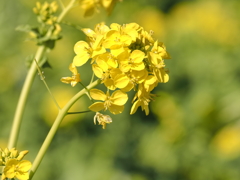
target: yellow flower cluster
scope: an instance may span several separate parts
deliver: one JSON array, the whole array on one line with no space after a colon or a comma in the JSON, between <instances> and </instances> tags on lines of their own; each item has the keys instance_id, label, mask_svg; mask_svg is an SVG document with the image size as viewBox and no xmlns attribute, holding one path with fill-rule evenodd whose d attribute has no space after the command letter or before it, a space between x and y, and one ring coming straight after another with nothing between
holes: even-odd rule
<instances>
[{"instance_id":1,"label":"yellow flower cluster","mask_svg":"<svg viewBox=\"0 0 240 180\"><path fill-rule=\"evenodd\" d=\"M57 17L53 15L57 12L58 6L56 2L54 0L53 2L49 4L48 2L45 2L42 4L39 2L36 3L36 7L33 8L33 12L38 15L38 20L40 23L44 23L50 25L54 24L57 20Z\"/></svg>"},{"instance_id":2,"label":"yellow flower cluster","mask_svg":"<svg viewBox=\"0 0 240 180\"><path fill-rule=\"evenodd\" d=\"M122 0L79 0L81 8L84 10L84 15L85 17L93 15L94 12L99 12L99 10L102 6L108 13L109 15L112 11L114 6L115 6L116 2L120 1Z\"/></svg>"},{"instance_id":3,"label":"yellow flower cluster","mask_svg":"<svg viewBox=\"0 0 240 180\"><path fill-rule=\"evenodd\" d=\"M7 149L7 148L3 150L0 148L0 167L3 167L3 171L2 175L1 180L3 180L7 178L12 179L12 178L16 178L20 180L25 180L29 179L29 175L28 171L29 171L32 165L30 161L26 160L22 160L24 156L29 152L27 151L21 151L20 153L14 148L13 148L10 150Z\"/></svg>"},{"instance_id":4,"label":"yellow flower cluster","mask_svg":"<svg viewBox=\"0 0 240 180\"><path fill-rule=\"evenodd\" d=\"M124 106L128 99L128 95L126 93L132 90L136 91L135 95L132 102L133 104L130 114L134 114L140 105L147 115L149 114L149 102L153 99L154 95L150 92L160 83L166 83L169 79L168 72L165 67L164 59L169 59L170 57L163 43L154 40L152 36L153 32L148 32L142 27L136 23L132 23L121 25L114 23L109 27L103 23L101 23L96 25L94 30L86 28L82 30L88 38L88 42L84 41L79 41L75 44L74 49L76 55L73 60L73 66L81 66L90 61L94 73L108 89L107 93L97 89L90 90L90 94L93 99L103 101L101 102L96 102L89 107L89 109L96 112L107 109L113 114L117 114L122 113ZM115 91L110 95L109 90Z\"/></svg>"}]
</instances>

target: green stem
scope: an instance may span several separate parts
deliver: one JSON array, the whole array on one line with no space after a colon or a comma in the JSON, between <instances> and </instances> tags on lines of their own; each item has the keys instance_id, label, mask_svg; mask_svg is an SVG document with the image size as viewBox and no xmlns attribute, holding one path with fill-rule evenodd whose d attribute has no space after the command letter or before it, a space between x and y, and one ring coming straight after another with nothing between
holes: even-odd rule
<instances>
[{"instance_id":1,"label":"green stem","mask_svg":"<svg viewBox=\"0 0 240 180\"><path fill-rule=\"evenodd\" d=\"M59 126L63 119L68 113L69 110L76 101L84 95L87 91L88 90L84 89L79 92L60 110L50 130L41 147L33 163L32 167L30 171L30 175L29 180L31 180L36 171L40 164L48 148L51 143L53 138L56 133ZM87 86L87 89L91 89L99 84L100 84L101 81L99 80L94 81L94 82Z\"/></svg>"},{"instance_id":2,"label":"green stem","mask_svg":"<svg viewBox=\"0 0 240 180\"><path fill-rule=\"evenodd\" d=\"M23 112L25 107L27 98L30 88L32 84L37 71L36 65L34 61L33 63L32 63L27 75L22 89L15 113L12 127L9 140L8 148L10 149L16 146L16 145L18 138L21 123L22 115L23 117ZM35 56L36 61L40 61L47 48L44 46L39 46L39 47Z\"/></svg>"},{"instance_id":3,"label":"green stem","mask_svg":"<svg viewBox=\"0 0 240 180\"><path fill-rule=\"evenodd\" d=\"M71 1L68 5L68 6L64 8L62 12L59 16L57 20L58 24L59 23L61 22L63 18L71 8L73 8L76 1L77 0L71 0Z\"/></svg>"},{"instance_id":4,"label":"green stem","mask_svg":"<svg viewBox=\"0 0 240 180\"><path fill-rule=\"evenodd\" d=\"M41 71L40 67L35 59L34 58L35 64L36 62L38 72L40 76L40 78L43 82L51 97L53 101L59 110L60 109L61 109L58 103L57 102L57 101L52 93L45 80L44 81L45 78L42 71Z\"/></svg>"},{"instance_id":5,"label":"green stem","mask_svg":"<svg viewBox=\"0 0 240 180\"><path fill-rule=\"evenodd\" d=\"M13 121L12 129L11 130L9 139L8 148L10 149L14 147L16 147L20 128L23 115L23 112L25 108L28 95L33 82L35 76L37 71L36 65L33 61L27 75L21 92L16 109ZM58 23L60 23L69 10L73 7L76 0L71 0L71 1L65 9L63 9L63 10L59 16L58 21ZM47 47L43 45L41 47L40 45L35 56L35 58L38 63L46 52L47 48ZM50 37L52 35L52 31L53 27L51 27L48 32L46 36Z\"/></svg>"}]
</instances>

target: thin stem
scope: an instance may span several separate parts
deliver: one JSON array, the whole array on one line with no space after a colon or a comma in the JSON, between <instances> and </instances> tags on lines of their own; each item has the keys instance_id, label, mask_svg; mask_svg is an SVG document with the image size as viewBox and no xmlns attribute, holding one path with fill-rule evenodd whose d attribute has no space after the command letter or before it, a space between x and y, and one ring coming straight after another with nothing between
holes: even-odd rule
<instances>
[{"instance_id":1,"label":"thin stem","mask_svg":"<svg viewBox=\"0 0 240 180\"><path fill-rule=\"evenodd\" d=\"M61 0L58 0L60 6L62 10L65 8Z\"/></svg>"},{"instance_id":2,"label":"thin stem","mask_svg":"<svg viewBox=\"0 0 240 180\"><path fill-rule=\"evenodd\" d=\"M96 74L92 73L92 77L90 82L93 82L95 75Z\"/></svg>"},{"instance_id":3,"label":"thin stem","mask_svg":"<svg viewBox=\"0 0 240 180\"><path fill-rule=\"evenodd\" d=\"M85 89L84 89L79 92L60 110L50 130L41 147L33 163L32 167L30 171L30 175L29 180L31 180L36 171L40 164L48 148L51 143L53 138L56 133L59 126L65 116L67 115L68 111L75 102L85 94L87 90ZM100 80L96 80L88 86L87 85L87 89L91 89L99 84L100 84Z\"/></svg>"},{"instance_id":4,"label":"thin stem","mask_svg":"<svg viewBox=\"0 0 240 180\"><path fill-rule=\"evenodd\" d=\"M59 111L61 109L58 103L57 102L57 101L53 95L45 80L45 78L42 71L41 70L36 60L34 58L35 64L36 62L38 73L39 71L40 78L43 82L49 93L51 97L58 109Z\"/></svg>"},{"instance_id":5,"label":"thin stem","mask_svg":"<svg viewBox=\"0 0 240 180\"><path fill-rule=\"evenodd\" d=\"M8 147L10 149L16 146L16 145L18 138L21 122L21 121L26 104L27 97L31 86L32 84L37 71L36 64L34 63L32 63L25 80L20 96L17 106L16 111L14 117L13 123L10 135ZM35 56L36 61L38 61L39 62L42 58L47 48L44 46L39 46L39 47Z\"/></svg>"},{"instance_id":6,"label":"thin stem","mask_svg":"<svg viewBox=\"0 0 240 180\"><path fill-rule=\"evenodd\" d=\"M64 8L62 12L59 16L57 20L58 24L59 23L61 22L63 18L71 8L73 8L76 1L77 0L71 0L71 1L68 5L68 6Z\"/></svg>"},{"instance_id":7,"label":"thin stem","mask_svg":"<svg viewBox=\"0 0 240 180\"><path fill-rule=\"evenodd\" d=\"M32 63L27 75L21 92L16 109L13 121L12 129L11 130L9 139L8 148L11 149L11 148L16 147L20 128L23 115L23 112L25 108L28 95L33 82L35 76L37 71L36 64L34 63ZM34 58L38 62L41 60L43 56L46 53L47 47L43 45L41 46L39 46L39 47ZM71 0L71 1L68 5L62 12L59 16L58 19L59 24L63 18L72 7L73 7L76 0ZM53 25L49 30L46 36L50 37L52 35Z\"/></svg>"},{"instance_id":8,"label":"thin stem","mask_svg":"<svg viewBox=\"0 0 240 180\"><path fill-rule=\"evenodd\" d=\"M68 112L67 115L75 114L79 114L83 113L92 112L89 110L85 110L87 111L75 112Z\"/></svg>"},{"instance_id":9,"label":"thin stem","mask_svg":"<svg viewBox=\"0 0 240 180\"><path fill-rule=\"evenodd\" d=\"M94 102L90 95L89 90L88 88L87 90L87 88L83 83L79 82L82 86L85 90L86 88L87 93L86 91L86 94L92 102ZM92 82L91 80L90 85Z\"/></svg>"}]
</instances>

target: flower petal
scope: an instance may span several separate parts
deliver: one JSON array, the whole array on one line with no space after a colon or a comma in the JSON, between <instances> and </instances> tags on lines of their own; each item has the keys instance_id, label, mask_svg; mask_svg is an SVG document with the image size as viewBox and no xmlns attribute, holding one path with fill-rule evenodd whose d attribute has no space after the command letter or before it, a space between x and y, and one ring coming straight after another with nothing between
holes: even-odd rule
<instances>
[{"instance_id":1,"label":"flower petal","mask_svg":"<svg viewBox=\"0 0 240 180\"><path fill-rule=\"evenodd\" d=\"M89 60L90 56L90 55L86 53L87 54L77 55L75 56L73 60L73 64L76 66L81 66L87 62Z\"/></svg>"},{"instance_id":2,"label":"flower petal","mask_svg":"<svg viewBox=\"0 0 240 180\"><path fill-rule=\"evenodd\" d=\"M98 100L100 100L105 101L107 97L105 93L103 91L96 89L91 89L90 91L90 95L93 99Z\"/></svg>"},{"instance_id":3,"label":"flower petal","mask_svg":"<svg viewBox=\"0 0 240 180\"><path fill-rule=\"evenodd\" d=\"M115 115L115 114L119 114L123 112L124 108L123 104L122 106L115 105L113 104L108 108L111 113Z\"/></svg>"},{"instance_id":4,"label":"flower petal","mask_svg":"<svg viewBox=\"0 0 240 180\"><path fill-rule=\"evenodd\" d=\"M138 63L142 62L145 56L145 55L142 51L138 50L135 50L131 53L130 58L134 59L135 64L136 63Z\"/></svg>"},{"instance_id":5,"label":"flower petal","mask_svg":"<svg viewBox=\"0 0 240 180\"><path fill-rule=\"evenodd\" d=\"M16 179L23 180L28 180L29 178L29 173L27 172L16 172L16 175L14 175L18 178Z\"/></svg>"},{"instance_id":6,"label":"flower petal","mask_svg":"<svg viewBox=\"0 0 240 180\"><path fill-rule=\"evenodd\" d=\"M122 106L120 105L124 105L127 101L128 99L128 95L120 90L118 90L114 92L113 93L111 96L112 104Z\"/></svg>"},{"instance_id":7,"label":"flower petal","mask_svg":"<svg viewBox=\"0 0 240 180\"><path fill-rule=\"evenodd\" d=\"M30 161L26 160L23 160L19 162L18 166L18 170L22 172L26 172L30 169L32 165Z\"/></svg>"},{"instance_id":8,"label":"flower petal","mask_svg":"<svg viewBox=\"0 0 240 180\"><path fill-rule=\"evenodd\" d=\"M83 41L79 41L75 44L74 48L74 52L77 54L80 54L84 52L85 51L86 53L87 49L91 48L90 47L89 44L87 42Z\"/></svg>"},{"instance_id":9,"label":"flower petal","mask_svg":"<svg viewBox=\"0 0 240 180\"><path fill-rule=\"evenodd\" d=\"M114 80L115 86L121 89L121 88L125 88L128 84L129 82L129 78L124 74L120 74L116 76L115 75Z\"/></svg>"},{"instance_id":10,"label":"flower petal","mask_svg":"<svg viewBox=\"0 0 240 180\"><path fill-rule=\"evenodd\" d=\"M104 109L104 103L102 102L95 102L95 103L89 106L89 108L91 111L98 112Z\"/></svg>"},{"instance_id":11,"label":"flower petal","mask_svg":"<svg viewBox=\"0 0 240 180\"><path fill-rule=\"evenodd\" d=\"M130 115L131 113L131 115L135 113L140 105L141 105L140 101L136 100L138 101L135 101L131 108Z\"/></svg>"}]
</instances>

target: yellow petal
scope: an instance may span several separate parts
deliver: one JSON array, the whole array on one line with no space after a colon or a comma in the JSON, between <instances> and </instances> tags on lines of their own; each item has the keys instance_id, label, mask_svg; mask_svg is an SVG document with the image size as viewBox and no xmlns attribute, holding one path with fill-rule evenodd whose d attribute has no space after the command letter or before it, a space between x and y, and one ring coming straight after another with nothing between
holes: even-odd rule
<instances>
[{"instance_id":1,"label":"yellow petal","mask_svg":"<svg viewBox=\"0 0 240 180\"><path fill-rule=\"evenodd\" d=\"M129 46L131 44L132 40L131 36L127 35L122 35L121 37L121 41L124 45L125 46Z\"/></svg>"},{"instance_id":2,"label":"yellow petal","mask_svg":"<svg viewBox=\"0 0 240 180\"><path fill-rule=\"evenodd\" d=\"M126 87L121 89L123 92L128 92L134 88L134 84L131 82L130 81Z\"/></svg>"},{"instance_id":3,"label":"yellow petal","mask_svg":"<svg viewBox=\"0 0 240 180\"><path fill-rule=\"evenodd\" d=\"M29 173L27 172L16 172L16 175L14 175L18 178L16 179L23 180L28 180L29 178Z\"/></svg>"},{"instance_id":4,"label":"yellow petal","mask_svg":"<svg viewBox=\"0 0 240 180\"><path fill-rule=\"evenodd\" d=\"M118 90L114 92L113 93L111 96L112 104L116 105L120 105L120 106L125 104L126 103L128 99L128 95L120 90Z\"/></svg>"},{"instance_id":5,"label":"yellow petal","mask_svg":"<svg viewBox=\"0 0 240 180\"><path fill-rule=\"evenodd\" d=\"M120 30L121 25L116 23L113 23L110 25L111 29L119 31L117 30Z\"/></svg>"},{"instance_id":6,"label":"yellow petal","mask_svg":"<svg viewBox=\"0 0 240 180\"><path fill-rule=\"evenodd\" d=\"M76 55L73 60L73 64L76 66L81 66L87 62L89 60L90 56L87 52L86 54Z\"/></svg>"},{"instance_id":7,"label":"yellow petal","mask_svg":"<svg viewBox=\"0 0 240 180\"><path fill-rule=\"evenodd\" d=\"M165 83L169 81L169 75L166 73L164 68L160 68L162 69L154 69L154 74L160 83Z\"/></svg>"},{"instance_id":8,"label":"yellow petal","mask_svg":"<svg viewBox=\"0 0 240 180\"><path fill-rule=\"evenodd\" d=\"M92 67L92 69L94 73L97 77L101 79L103 75L103 71L97 64L93 64Z\"/></svg>"},{"instance_id":9,"label":"yellow petal","mask_svg":"<svg viewBox=\"0 0 240 180\"><path fill-rule=\"evenodd\" d=\"M104 109L104 103L102 102L96 102L90 106L89 107L90 110L96 112L98 112Z\"/></svg>"},{"instance_id":10,"label":"yellow petal","mask_svg":"<svg viewBox=\"0 0 240 180\"><path fill-rule=\"evenodd\" d=\"M22 172L26 172L30 169L32 165L30 161L26 160L23 160L19 162L18 166L18 170Z\"/></svg>"},{"instance_id":11,"label":"yellow petal","mask_svg":"<svg viewBox=\"0 0 240 180\"><path fill-rule=\"evenodd\" d=\"M68 84L70 84L73 79L72 77L63 77L62 79L61 77L61 82Z\"/></svg>"},{"instance_id":12,"label":"yellow petal","mask_svg":"<svg viewBox=\"0 0 240 180\"><path fill-rule=\"evenodd\" d=\"M124 106L120 106L112 104L109 108L108 108L111 113L115 115L116 114L122 113L124 109Z\"/></svg>"},{"instance_id":13,"label":"yellow petal","mask_svg":"<svg viewBox=\"0 0 240 180\"><path fill-rule=\"evenodd\" d=\"M94 31L88 28L84 28L82 29L81 29L84 33L86 35L89 37L94 38L96 34Z\"/></svg>"},{"instance_id":14,"label":"yellow petal","mask_svg":"<svg viewBox=\"0 0 240 180\"><path fill-rule=\"evenodd\" d=\"M5 176L6 177L11 179L12 178L15 176L15 168L19 161L15 159L12 159L8 160L5 167L3 172Z\"/></svg>"},{"instance_id":15,"label":"yellow petal","mask_svg":"<svg viewBox=\"0 0 240 180\"><path fill-rule=\"evenodd\" d=\"M130 58L134 59L135 64L136 63L138 63L142 62L145 56L145 55L142 51L138 50L135 50L131 53Z\"/></svg>"},{"instance_id":16,"label":"yellow petal","mask_svg":"<svg viewBox=\"0 0 240 180\"><path fill-rule=\"evenodd\" d=\"M108 65L114 68L117 68L118 67L118 63L117 60L112 57L107 60Z\"/></svg>"},{"instance_id":17,"label":"yellow petal","mask_svg":"<svg viewBox=\"0 0 240 180\"><path fill-rule=\"evenodd\" d=\"M90 95L93 99L98 100L100 100L105 101L107 97L105 93L103 91L96 89L91 89L90 91Z\"/></svg>"},{"instance_id":18,"label":"yellow petal","mask_svg":"<svg viewBox=\"0 0 240 180\"><path fill-rule=\"evenodd\" d=\"M96 58L96 62L101 69L105 72L108 70L108 64L103 60L98 58L97 60Z\"/></svg>"},{"instance_id":19,"label":"yellow petal","mask_svg":"<svg viewBox=\"0 0 240 180\"><path fill-rule=\"evenodd\" d=\"M102 54L106 52L106 49L102 47L101 47L94 49L92 53L92 57L94 57L98 55Z\"/></svg>"},{"instance_id":20,"label":"yellow petal","mask_svg":"<svg viewBox=\"0 0 240 180\"><path fill-rule=\"evenodd\" d=\"M104 82L104 84L107 88L111 90L115 90L116 88L116 87L113 80L111 79L106 79Z\"/></svg>"},{"instance_id":21,"label":"yellow petal","mask_svg":"<svg viewBox=\"0 0 240 180\"><path fill-rule=\"evenodd\" d=\"M69 69L75 76L78 72L76 66L72 63L69 65Z\"/></svg>"},{"instance_id":22,"label":"yellow petal","mask_svg":"<svg viewBox=\"0 0 240 180\"><path fill-rule=\"evenodd\" d=\"M79 54L83 52L83 51L87 51L90 47L88 43L84 41L79 41L75 44L74 48L74 52L77 54Z\"/></svg>"},{"instance_id":23,"label":"yellow petal","mask_svg":"<svg viewBox=\"0 0 240 180\"><path fill-rule=\"evenodd\" d=\"M115 86L119 88L124 88L128 85L129 81L129 78L124 74L120 74L116 76L115 75L114 80Z\"/></svg>"},{"instance_id":24,"label":"yellow petal","mask_svg":"<svg viewBox=\"0 0 240 180\"><path fill-rule=\"evenodd\" d=\"M130 114L132 114L130 115L134 114L140 105L140 101L136 100L138 101L135 101L131 108Z\"/></svg>"},{"instance_id":25,"label":"yellow petal","mask_svg":"<svg viewBox=\"0 0 240 180\"><path fill-rule=\"evenodd\" d=\"M133 70L140 71L146 68L145 67L145 66L143 62L136 64L132 64L131 70L132 69Z\"/></svg>"}]
</instances>

